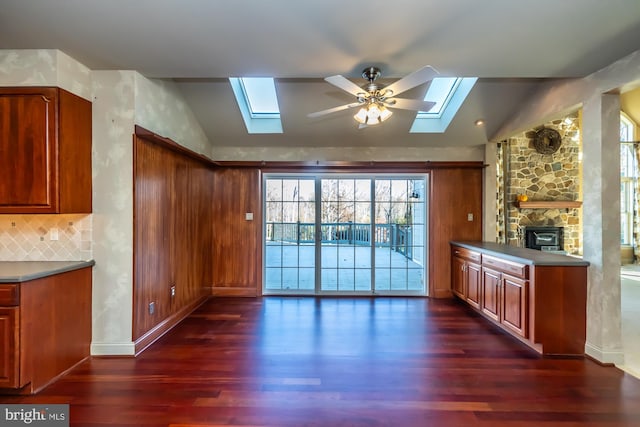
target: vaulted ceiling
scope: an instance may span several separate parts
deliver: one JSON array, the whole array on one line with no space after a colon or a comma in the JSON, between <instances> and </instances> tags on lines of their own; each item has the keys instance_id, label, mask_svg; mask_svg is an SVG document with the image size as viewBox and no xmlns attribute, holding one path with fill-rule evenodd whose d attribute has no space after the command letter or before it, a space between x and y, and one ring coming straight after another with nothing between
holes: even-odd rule
<instances>
[{"instance_id":1,"label":"vaulted ceiling","mask_svg":"<svg viewBox=\"0 0 640 427\"><path fill-rule=\"evenodd\" d=\"M0 49L59 49L92 69L136 70L150 78L174 79L214 146L448 146L484 144L545 79L583 78L640 48L640 3L636 0L550 0L524 1L493 0L351 1L231 0L221 1L199 0L3 0L0 9ZM480 77L447 131L439 134L409 134L416 112L397 110L391 119L378 126L358 130L351 110L318 119L309 119L306 114L354 101L350 95L325 82L322 78L340 73L360 85L365 83L360 74L363 68L373 65L382 69L382 83L393 81L429 64L445 76ZM248 134L227 78L233 76L275 76L284 130L283 134ZM403 97L422 98L427 89L426 84L405 93ZM475 119L484 119L485 127L474 126Z\"/></svg>"}]
</instances>

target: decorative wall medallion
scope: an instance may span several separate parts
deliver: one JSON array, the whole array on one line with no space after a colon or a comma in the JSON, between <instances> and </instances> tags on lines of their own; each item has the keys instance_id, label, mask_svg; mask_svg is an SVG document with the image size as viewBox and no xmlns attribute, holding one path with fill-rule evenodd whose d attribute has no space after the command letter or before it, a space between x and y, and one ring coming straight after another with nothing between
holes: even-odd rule
<instances>
[{"instance_id":1,"label":"decorative wall medallion","mask_svg":"<svg viewBox=\"0 0 640 427\"><path fill-rule=\"evenodd\" d=\"M533 142L536 151L542 154L552 154L556 152L559 148L561 144L561 137L558 131L554 129L550 128L542 128L536 132L536 135Z\"/></svg>"}]
</instances>

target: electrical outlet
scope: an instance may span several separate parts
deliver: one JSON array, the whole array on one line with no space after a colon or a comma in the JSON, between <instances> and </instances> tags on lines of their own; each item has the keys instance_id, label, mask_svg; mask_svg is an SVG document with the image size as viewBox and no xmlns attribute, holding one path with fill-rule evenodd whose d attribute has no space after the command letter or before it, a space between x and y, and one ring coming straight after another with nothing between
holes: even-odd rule
<instances>
[{"instance_id":1,"label":"electrical outlet","mask_svg":"<svg viewBox=\"0 0 640 427\"><path fill-rule=\"evenodd\" d=\"M149 314L154 314L155 310L155 304L154 302L150 302L149 305Z\"/></svg>"},{"instance_id":2,"label":"electrical outlet","mask_svg":"<svg viewBox=\"0 0 640 427\"><path fill-rule=\"evenodd\" d=\"M172 298L175 297L176 293L176 288L174 284L172 287L171 285L170 291L170 295Z\"/></svg>"},{"instance_id":3,"label":"electrical outlet","mask_svg":"<svg viewBox=\"0 0 640 427\"><path fill-rule=\"evenodd\" d=\"M474 217L473 213L468 213L467 215L467 219L469 222L473 221Z\"/></svg>"},{"instance_id":4,"label":"electrical outlet","mask_svg":"<svg viewBox=\"0 0 640 427\"><path fill-rule=\"evenodd\" d=\"M58 228L51 228L49 232L51 241L55 241L59 240L59 232Z\"/></svg>"}]
</instances>

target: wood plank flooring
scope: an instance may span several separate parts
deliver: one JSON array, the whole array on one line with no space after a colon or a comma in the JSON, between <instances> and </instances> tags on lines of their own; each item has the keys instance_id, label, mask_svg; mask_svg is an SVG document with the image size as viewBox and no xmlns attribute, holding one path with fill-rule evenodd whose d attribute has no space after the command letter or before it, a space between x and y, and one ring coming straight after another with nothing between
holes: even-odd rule
<instances>
[{"instance_id":1,"label":"wood plank flooring","mask_svg":"<svg viewBox=\"0 0 640 427\"><path fill-rule=\"evenodd\" d=\"M640 426L640 381L614 367L603 367L588 359L541 358L509 336L502 333L456 301L415 298L325 298L269 297L258 299L212 299L137 358L92 358L34 397L0 397L2 403L70 403L71 426L139 426L204 427L225 426L438 426Z\"/></svg>"}]
</instances>

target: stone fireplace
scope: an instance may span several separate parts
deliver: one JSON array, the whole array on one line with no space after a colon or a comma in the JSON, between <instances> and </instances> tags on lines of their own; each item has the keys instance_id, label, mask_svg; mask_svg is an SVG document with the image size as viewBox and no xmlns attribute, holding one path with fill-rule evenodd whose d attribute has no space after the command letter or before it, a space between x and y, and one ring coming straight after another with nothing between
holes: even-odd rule
<instances>
[{"instance_id":1,"label":"stone fireplace","mask_svg":"<svg viewBox=\"0 0 640 427\"><path fill-rule=\"evenodd\" d=\"M511 138L503 144L502 157L503 179L502 186L504 199L502 212L505 220L498 222L504 224L505 242L511 245L526 247L525 227L561 227L563 231L563 250L570 254L582 254L581 229L581 207L533 206L516 202L518 195L525 195L529 201L581 201L580 185L581 171L578 115L574 114L568 117L550 122ZM561 137L561 144L554 153L545 153L536 148L535 139L541 129L556 129Z\"/></svg>"}]
</instances>

